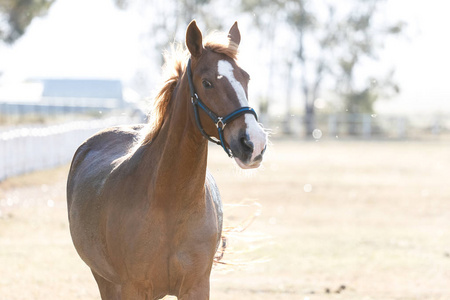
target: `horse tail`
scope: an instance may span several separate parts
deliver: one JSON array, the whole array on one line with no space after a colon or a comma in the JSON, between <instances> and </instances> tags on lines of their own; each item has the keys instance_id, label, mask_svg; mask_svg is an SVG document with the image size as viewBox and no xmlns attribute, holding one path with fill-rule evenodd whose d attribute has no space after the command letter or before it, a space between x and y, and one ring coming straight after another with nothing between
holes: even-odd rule
<instances>
[{"instance_id":1,"label":"horse tail","mask_svg":"<svg viewBox=\"0 0 450 300\"><path fill-rule=\"evenodd\" d=\"M221 237L221 242L216 252L214 259L214 265L237 266L246 265L255 261L255 260L246 261L236 257L224 262L224 256L242 254L250 251L237 250L231 249L227 249L229 245L229 240L241 240L246 244L245 248L251 249L254 247L248 244L258 239L255 234L246 232L247 228L248 229L261 213L262 207L258 202L251 200L245 200L238 204L226 204L224 208L252 208L253 210L241 221L237 225L229 226L224 226Z\"/></svg>"},{"instance_id":2,"label":"horse tail","mask_svg":"<svg viewBox=\"0 0 450 300\"><path fill-rule=\"evenodd\" d=\"M226 234L225 236L223 232L221 238L221 243L219 248L218 248L214 257L214 264L224 264L224 262L222 262L227 246L227 239Z\"/></svg>"}]
</instances>

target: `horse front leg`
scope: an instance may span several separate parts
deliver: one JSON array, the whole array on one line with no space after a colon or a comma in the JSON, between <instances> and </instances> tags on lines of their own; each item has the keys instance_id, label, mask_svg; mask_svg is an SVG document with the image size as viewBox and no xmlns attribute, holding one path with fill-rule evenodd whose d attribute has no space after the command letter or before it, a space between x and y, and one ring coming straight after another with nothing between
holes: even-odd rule
<instances>
[{"instance_id":1,"label":"horse front leg","mask_svg":"<svg viewBox=\"0 0 450 300\"><path fill-rule=\"evenodd\" d=\"M122 283L121 294L121 300L144 300L153 299L152 294L151 296L151 292L142 290L144 289L139 288L133 283L124 283L123 285Z\"/></svg>"},{"instance_id":2,"label":"horse front leg","mask_svg":"<svg viewBox=\"0 0 450 300\"><path fill-rule=\"evenodd\" d=\"M182 300L209 300L210 298L210 289L209 276L208 278L198 285L195 286L191 288L184 293L177 299Z\"/></svg>"},{"instance_id":3,"label":"horse front leg","mask_svg":"<svg viewBox=\"0 0 450 300\"><path fill-rule=\"evenodd\" d=\"M101 298L103 300L121 300L120 296L121 292L120 286L105 279L101 276L96 273L95 271L91 270L97 283L100 292Z\"/></svg>"}]
</instances>

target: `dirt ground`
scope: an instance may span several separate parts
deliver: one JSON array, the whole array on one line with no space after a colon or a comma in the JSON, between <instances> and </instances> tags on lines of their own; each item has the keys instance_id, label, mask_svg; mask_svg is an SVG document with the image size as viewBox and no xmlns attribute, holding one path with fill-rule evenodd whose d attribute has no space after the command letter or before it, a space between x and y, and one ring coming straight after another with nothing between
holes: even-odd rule
<instances>
[{"instance_id":1,"label":"dirt ground","mask_svg":"<svg viewBox=\"0 0 450 300\"><path fill-rule=\"evenodd\" d=\"M439 142L354 142L332 141L306 142L275 139L267 154L264 166L257 171L243 172L230 161L219 147L211 146L209 166L218 183L226 208L227 224L236 226L248 216L259 215L244 233L230 235L228 253L223 259L233 264L226 267L220 266L214 269L211 280L211 299L292 299L309 300L330 299L369 300L450 299L450 143ZM0 300L39 299L91 300L100 299L94 279L73 248L68 229L65 194L66 167L55 170L27 175L0 183Z\"/></svg>"}]
</instances>

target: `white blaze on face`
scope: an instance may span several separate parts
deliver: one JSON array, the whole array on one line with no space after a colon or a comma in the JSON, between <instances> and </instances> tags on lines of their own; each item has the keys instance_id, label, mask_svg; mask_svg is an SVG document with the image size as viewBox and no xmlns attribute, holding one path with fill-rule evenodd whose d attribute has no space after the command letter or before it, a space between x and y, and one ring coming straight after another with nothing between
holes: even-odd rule
<instances>
[{"instance_id":1,"label":"white blaze on face","mask_svg":"<svg viewBox=\"0 0 450 300\"><path fill-rule=\"evenodd\" d=\"M256 156L260 155L266 146L266 142L267 138L266 134L262 128L257 122L255 117L251 114L244 114L245 122L247 126L246 132L250 140L253 144L254 148L251 159L252 162ZM218 71L219 77L223 78L223 77L227 78L231 85L235 91L241 106L248 106L248 102L245 91L240 82L236 80L234 76L233 67L228 61L224 60L220 60L218 63Z\"/></svg>"}]
</instances>

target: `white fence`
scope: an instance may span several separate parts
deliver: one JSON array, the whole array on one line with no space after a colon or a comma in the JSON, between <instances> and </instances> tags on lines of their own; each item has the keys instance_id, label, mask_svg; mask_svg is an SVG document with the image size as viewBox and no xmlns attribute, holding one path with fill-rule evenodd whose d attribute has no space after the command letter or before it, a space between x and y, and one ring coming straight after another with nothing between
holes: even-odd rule
<instances>
[{"instance_id":1,"label":"white fence","mask_svg":"<svg viewBox=\"0 0 450 300\"><path fill-rule=\"evenodd\" d=\"M78 146L86 139L101 129L116 125L142 122L142 115L136 113L133 118L124 114L120 117L113 117L88 121L75 121L62 124L49 126L43 125L34 125L18 127L9 127L5 129L0 129L0 181L9 177L33 171L57 166L70 162ZM389 117L377 115L317 115L316 120L316 129L312 136L316 139L325 138L340 139L351 138L374 139L401 139L450 138L450 117L439 116L431 117ZM261 121L276 134L290 133L295 136L304 136L304 128L302 118L297 116L269 118L261 114Z\"/></svg>"},{"instance_id":2,"label":"white fence","mask_svg":"<svg viewBox=\"0 0 450 300\"><path fill-rule=\"evenodd\" d=\"M450 138L450 116L440 115L414 115L404 116L369 114L318 114L315 118L314 127L319 131L321 137L334 139L338 138L365 139L390 139L394 140L411 139L425 139ZM305 136L305 131L304 120L302 116L287 115L289 116L278 116L274 118L268 118L269 128L272 128L275 133L296 135L297 136Z\"/></svg>"},{"instance_id":3,"label":"white fence","mask_svg":"<svg viewBox=\"0 0 450 300\"><path fill-rule=\"evenodd\" d=\"M121 117L113 117L99 120L83 121L75 121L62 124L49 126L37 125L26 127L9 128L0 132L0 181L9 177L37 170L54 167L60 165L70 162L78 146L86 139L101 129L120 124L128 124L132 122L131 118L123 116Z\"/></svg>"}]
</instances>

